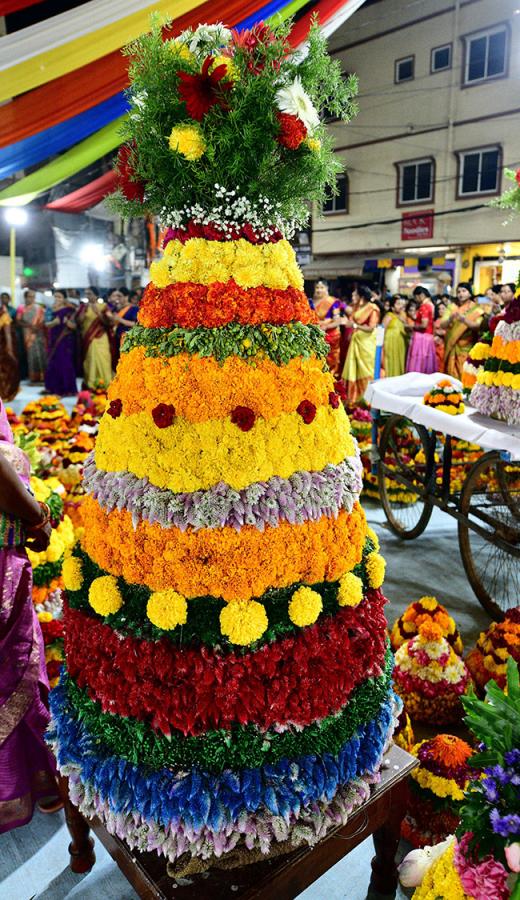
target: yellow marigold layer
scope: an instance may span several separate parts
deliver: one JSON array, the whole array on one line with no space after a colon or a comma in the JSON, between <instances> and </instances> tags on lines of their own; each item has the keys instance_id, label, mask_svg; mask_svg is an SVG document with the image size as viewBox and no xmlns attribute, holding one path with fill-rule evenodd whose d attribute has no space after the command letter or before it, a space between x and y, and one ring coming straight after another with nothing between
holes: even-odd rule
<instances>
[{"instance_id":1,"label":"yellow marigold layer","mask_svg":"<svg viewBox=\"0 0 520 900\"><path fill-rule=\"evenodd\" d=\"M209 488L222 480L238 491L254 482L267 480L274 476L287 478L299 471L320 471L328 464L337 464L347 457L355 454L355 446L344 409L320 406L311 424L306 424L297 412L282 414L272 419L257 419L251 430L244 432L227 417L194 424L178 417L169 428L159 429L149 414L145 412L114 419L106 415L101 422L95 450L96 467L107 471L130 471L138 477L147 477L153 485L177 492L189 492Z\"/></svg>"},{"instance_id":2,"label":"yellow marigold layer","mask_svg":"<svg viewBox=\"0 0 520 900\"><path fill-rule=\"evenodd\" d=\"M106 513L93 498L87 496L84 507L85 519L88 523L83 539L84 549L104 570L131 583L145 584L154 591L172 589L187 597L211 595L229 600L259 597L270 587L284 587L299 581L310 583L337 580L360 561L366 536L366 519L358 503L350 515L342 511L337 518L324 516L320 520L294 525L284 522L275 527L266 526L264 533L249 525L238 531L230 527L183 532L176 528L165 529L143 520L134 531L130 512L123 510Z\"/></svg>"},{"instance_id":3,"label":"yellow marigold layer","mask_svg":"<svg viewBox=\"0 0 520 900\"><path fill-rule=\"evenodd\" d=\"M255 366L238 357L228 357L221 366L213 357L200 357L183 354L167 359L146 357L144 348L136 348L121 356L116 376L109 389L109 401L121 399L124 415L146 412L150 414L153 408L160 403L173 404L178 416L195 423L229 416L236 406L250 407L257 416L267 419L296 410L301 401L307 399L317 406L328 405L330 392L334 390L333 378L323 360L294 358L286 366L278 366L269 359L260 360Z\"/></svg>"},{"instance_id":4,"label":"yellow marigold layer","mask_svg":"<svg viewBox=\"0 0 520 900\"><path fill-rule=\"evenodd\" d=\"M450 900L472 900L471 896L466 894L454 865L454 843L452 843L443 854L433 864L427 871L420 886L414 892L412 900Z\"/></svg>"},{"instance_id":5,"label":"yellow marigold layer","mask_svg":"<svg viewBox=\"0 0 520 900\"><path fill-rule=\"evenodd\" d=\"M497 372L480 370L477 375L477 382L489 386L504 386L512 388L514 390L520 390L520 374L513 374L512 372L496 371Z\"/></svg>"},{"instance_id":6,"label":"yellow marigold layer","mask_svg":"<svg viewBox=\"0 0 520 900\"><path fill-rule=\"evenodd\" d=\"M263 286L275 289L284 289L290 286L303 289L303 276L298 267L294 251L288 241L282 240L276 243L254 245L245 240L219 242L193 237L185 243L175 240L168 243L163 258L152 263L150 270L151 281L158 287L165 287L176 282L192 282L202 284L217 282L224 283L232 279L241 287L248 288Z\"/></svg>"}]
</instances>

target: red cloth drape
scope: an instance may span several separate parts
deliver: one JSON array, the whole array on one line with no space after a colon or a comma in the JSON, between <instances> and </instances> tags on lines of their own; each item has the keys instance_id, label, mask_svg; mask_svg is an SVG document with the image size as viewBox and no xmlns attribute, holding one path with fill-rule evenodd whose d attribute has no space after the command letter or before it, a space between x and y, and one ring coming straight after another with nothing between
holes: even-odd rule
<instances>
[{"instance_id":1,"label":"red cloth drape","mask_svg":"<svg viewBox=\"0 0 520 900\"><path fill-rule=\"evenodd\" d=\"M42 2L42 0L0 0L0 16L5 16L11 13L19 11Z\"/></svg>"},{"instance_id":2,"label":"red cloth drape","mask_svg":"<svg viewBox=\"0 0 520 900\"><path fill-rule=\"evenodd\" d=\"M79 213L93 207L116 188L116 176L115 172L111 170L88 184L77 190L68 194L61 198L46 205L44 208L62 212L75 213Z\"/></svg>"}]
</instances>

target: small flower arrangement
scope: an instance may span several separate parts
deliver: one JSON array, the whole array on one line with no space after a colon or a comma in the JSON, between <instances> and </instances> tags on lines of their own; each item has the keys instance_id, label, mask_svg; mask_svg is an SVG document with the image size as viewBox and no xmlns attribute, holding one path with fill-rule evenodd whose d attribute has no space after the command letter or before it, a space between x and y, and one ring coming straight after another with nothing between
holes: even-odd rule
<instances>
[{"instance_id":1,"label":"small flower arrangement","mask_svg":"<svg viewBox=\"0 0 520 900\"><path fill-rule=\"evenodd\" d=\"M448 641L456 654L460 656L463 650L463 644L455 622L444 606L439 603L435 597L426 596L410 604L402 615L395 621L391 633L391 647L396 650L409 639L417 635L420 626L426 622L432 622L441 627L443 637Z\"/></svg>"},{"instance_id":2,"label":"small flower arrangement","mask_svg":"<svg viewBox=\"0 0 520 900\"><path fill-rule=\"evenodd\" d=\"M411 752L418 758L420 765L411 774L409 799L406 816L402 824L401 836L416 847L439 844L454 832L459 823L459 813L465 790L473 773L468 764L468 760L473 752L472 748L464 741L455 736L447 734L440 734L432 739L422 741L412 748Z\"/></svg>"},{"instance_id":3,"label":"small flower arrangement","mask_svg":"<svg viewBox=\"0 0 520 900\"><path fill-rule=\"evenodd\" d=\"M459 721L462 715L461 696L468 691L471 681L471 677L463 661L456 654L444 636L441 626L430 620L419 625L418 634L399 647L395 656L394 687L403 700L405 708L413 721L432 722L439 726Z\"/></svg>"},{"instance_id":4,"label":"small flower arrangement","mask_svg":"<svg viewBox=\"0 0 520 900\"><path fill-rule=\"evenodd\" d=\"M458 415L464 413L465 407L461 393L452 383L449 379L442 379L429 391L425 395L423 401L425 405L430 406L442 412L452 415Z\"/></svg>"},{"instance_id":5,"label":"small flower arrangement","mask_svg":"<svg viewBox=\"0 0 520 900\"><path fill-rule=\"evenodd\" d=\"M340 62L329 59L326 40L316 19L311 27L304 56L290 46L291 21L258 25L240 32L219 26L201 25L165 42L162 35L168 24L154 16L149 30L125 50L130 59L131 111L123 126L125 142L118 155L118 189L111 202L122 215L159 214L163 223L174 228L211 224L229 235L239 226L251 226L255 233L278 230L287 238L309 218L308 200L321 202L327 189L335 190L336 174L340 168L321 114L326 109L346 121L355 114L356 76L342 77ZM213 201L216 190L220 195L215 212Z\"/></svg>"},{"instance_id":6,"label":"small flower arrangement","mask_svg":"<svg viewBox=\"0 0 520 900\"><path fill-rule=\"evenodd\" d=\"M469 758L468 764L479 773L464 789L464 800L460 808L460 823L455 835L436 848L426 847L423 851L416 850L407 856L400 867L400 879L406 887L418 886L412 900L433 900L440 897L458 900L517 900L520 895L520 761L520 683L517 665L510 659L508 663L506 694L492 681L486 686L486 700L480 700L471 692L463 700L466 716L465 721L478 742L479 752Z\"/></svg>"},{"instance_id":7,"label":"small flower arrangement","mask_svg":"<svg viewBox=\"0 0 520 900\"><path fill-rule=\"evenodd\" d=\"M494 622L487 631L481 633L474 648L468 654L466 662L478 689L482 692L489 680L494 679L501 688L505 686L507 666L507 660L511 657L516 663L520 664L520 605L506 612L504 621L499 623Z\"/></svg>"}]
</instances>

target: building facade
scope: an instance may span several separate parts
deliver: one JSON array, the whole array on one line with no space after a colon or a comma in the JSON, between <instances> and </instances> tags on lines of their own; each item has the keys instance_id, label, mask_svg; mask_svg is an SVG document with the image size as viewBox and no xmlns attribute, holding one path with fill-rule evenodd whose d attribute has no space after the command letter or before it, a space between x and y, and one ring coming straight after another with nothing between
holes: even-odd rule
<instances>
[{"instance_id":1,"label":"building facade","mask_svg":"<svg viewBox=\"0 0 520 900\"><path fill-rule=\"evenodd\" d=\"M420 281L436 291L458 280L472 280L478 292L496 282L516 280L520 266L520 222L508 220L507 212L488 206L509 184L503 170L520 165L520 0L370 0L330 38L330 48L346 72L355 72L359 78L359 115L349 124L329 123L346 173L338 181L339 194L314 213L312 227L312 261L306 268L306 278L347 276L385 283L390 290L407 292Z\"/></svg>"}]
</instances>

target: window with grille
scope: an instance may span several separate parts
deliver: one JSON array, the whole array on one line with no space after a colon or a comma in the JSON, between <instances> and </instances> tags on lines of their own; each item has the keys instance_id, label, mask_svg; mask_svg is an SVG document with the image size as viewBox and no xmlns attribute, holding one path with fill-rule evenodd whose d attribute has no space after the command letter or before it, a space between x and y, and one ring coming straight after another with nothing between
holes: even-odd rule
<instances>
[{"instance_id":1,"label":"window with grille","mask_svg":"<svg viewBox=\"0 0 520 900\"><path fill-rule=\"evenodd\" d=\"M434 166L434 161L430 158L402 162L397 164L398 174L398 201L399 205L429 201L433 199L433 186L434 178L433 174Z\"/></svg>"},{"instance_id":2,"label":"window with grille","mask_svg":"<svg viewBox=\"0 0 520 900\"><path fill-rule=\"evenodd\" d=\"M504 76L507 69L508 35L508 29L504 24L491 29L465 36L465 51L464 84L470 84Z\"/></svg>"},{"instance_id":3,"label":"window with grille","mask_svg":"<svg viewBox=\"0 0 520 900\"><path fill-rule=\"evenodd\" d=\"M331 192L324 202L322 210L323 214L328 214L342 212L348 212L348 179L346 174L342 173L337 176L336 181L337 194L333 196Z\"/></svg>"},{"instance_id":4,"label":"window with grille","mask_svg":"<svg viewBox=\"0 0 520 900\"><path fill-rule=\"evenodd\" d=\"M459 196L482 194L495 194L499 191L501 166L501 149L498 145L479 149L473 149L465 151L459 153L459 171L458 190Z\"/></svg>"}]
</instances>

